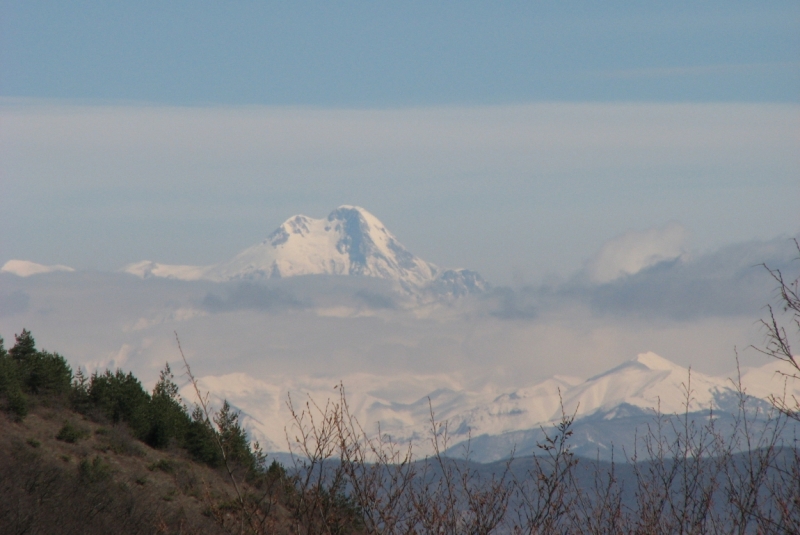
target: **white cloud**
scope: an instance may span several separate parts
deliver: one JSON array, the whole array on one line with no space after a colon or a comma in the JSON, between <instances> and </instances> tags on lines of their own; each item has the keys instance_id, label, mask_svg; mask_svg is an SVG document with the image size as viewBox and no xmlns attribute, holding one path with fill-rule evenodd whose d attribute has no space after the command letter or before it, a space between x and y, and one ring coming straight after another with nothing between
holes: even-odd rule
<instances>
[{"instance_id":1,"label":"white cloud","mask_svg":"<svg viewBox=\"0 0 800 535\"><path fill-rule=\"evenodd\" d=\"M124 367L128 362L131 356L135 353L135 349L132 345L125 343L116 351L106 355L105 357L97 360L85 361L80 365L90 372L96 372L100 373L105 370L115 370Z\"/></svg>"},{"instance_id":2,"label":"white cloud","mask_svg":"<svg viewBox=\"0 0 800 535\"><path fill-rule=\"evenodd\" d=\"M633 275L644 269L655 265L661 262L678 259L686 254L684 247L687 235L686 229L677 223L671 223L663 227L650 229L643 231L630 231L606 242L594 256L587 262L586 271L592 281L598 283L606 283L625 275Z\"/></svg>"}]
</instances>

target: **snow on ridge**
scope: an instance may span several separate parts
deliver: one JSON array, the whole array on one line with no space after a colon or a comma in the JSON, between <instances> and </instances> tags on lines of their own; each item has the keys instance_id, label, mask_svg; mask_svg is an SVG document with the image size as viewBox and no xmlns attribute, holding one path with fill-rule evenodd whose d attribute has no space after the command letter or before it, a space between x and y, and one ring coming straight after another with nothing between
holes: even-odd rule
<instances>
[{"instance_id":1,"label":"snow on ridge","mask_svg":"<svg viewBox=\"0 0 800 535\"><path fill-rule=\"evenodd\" d=\"M315 219L302 215L294 216L288 219L264 241L243 251L230 260L212 267L208 272L208 278L216 280L227 280L261 278L277 278L312 274L357 275L389 279L418 286L431 282L439 268L423 261L407 251L376 217L362 208L343 205L323 219Z\"/></svg>"},{"instance_id":2,"label":"snow on ridge","mask_svg":"<svg viewBox=\"0 0 800 535\"><path fill-rule=\"evenodd\" d=\"M670 361L662 357L651 351L652 352L641 353L637 355L635 361L643 365L652 370L667 370L672 371L676 369L684 370Z\"/></svg>"},{"instance_id":3,"label":"snow on ridge","mask_svg":"<svg viewBox=\"0 0 800 535\"><path fill-rule=\"evenodd\" d=\"M74 272L74 269L68 266L58 264L56 265L44 265L24 260L13 259L8 261L0 268L0 272L13 274L22 277L26 277L34 275L55 272Z\"/></svg>"},{"instance_id":4,"label":"snow on ridge","mask_svg":"<svg viewBox=\"0 0 800 535\"><path fill-rule=\"evenodd\" d=\"M604 374L585 380L572 377L556 376L513 391L504 391L492 385L471 388L451 376L380 376L363 373L342 377L351 411L368 433L378 429L401 442L415 440L415 452L425 455L430 422L429 399L437 421L447 421L454 440L533 429L559 421L563 410L580 418L598 413L610 413L622 405L633 406L648 411L659 407L663 414L682 413L685 409L687 385L691 384L690 411L711 409L720 394L731 393L733 385L729 379L692 372L653 353L644 353ZM260 441L285 446L285 432L292 424L286 404L288 392L297 406L303 405L309 396L323 407L327 399L337 400L339 379L320 377L270 377L258 379L242 374L201 378L202 388L220 398L225 398L248 415L251 428ZM782 391L782 385L774 382L775 362L744 371L742 380L749 394L765 399L769 394ZM800 395L800 384L796 384L790 394Z\"/></svg>"},{"instance_id":5,"label":"snow on ridge","mask_svg":"<svg viewBox=\"0 0 800 535\"><path fill-rule=\"evenodd\" d=\"M199 280L203 279L207 268L202 266L180 265L171 265L161 264L151 261L145 260L137 263L130 264L124 267L122 271L142 278L159 277L190 281Z\"/></svg>"},{"instance_id":6,"label":"snow on ridge","mask_svg":"<svg viewBox=\"0 0 800 535\"><path fill-rule=\"evenodd\" d=\"M426 293L444 297L456 297L485 291L489 285L478 273L464 269L443 269L419 258L406 249L378 218L363 208L350 205L342 205L331 212L326 218L316 219L303 215L295 215L285 221L263 241L242 251L229 260L209 266L166 265L144 260L127 266L122 271L141 277L164 277L185 280L205 280L218 281L275 279L303 275L344 275L380 278L395 282L402 291L412 294Z\"/></svg>"},{"instance_id":7,"label":"snow on ridge","mask_svg":"<svg viewBox=\"0 0 800 535\"><path fill-rule=\"evenodd\" d=\"M680 366L652 352L639 354L635 359L630 360L571 389L563 399L568 413L577 408L579 416L591 414L598 411L607 411L623 403L645 409L659 408L664 413L683 413L687 399L687 388L691 389L689 397L690 410L702 410L712 406L717 392L729 388L730 384L726 379L709 376Z\"/></svg>"}]
</instances>

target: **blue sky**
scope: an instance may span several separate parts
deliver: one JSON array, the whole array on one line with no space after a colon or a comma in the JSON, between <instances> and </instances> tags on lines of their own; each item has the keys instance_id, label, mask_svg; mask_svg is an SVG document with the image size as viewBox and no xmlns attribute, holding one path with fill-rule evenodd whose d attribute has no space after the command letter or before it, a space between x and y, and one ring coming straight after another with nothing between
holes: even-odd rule
<instances>
[{"instance_id":1,"label":"blue sky","mask_svg":"<svg viewBox=\"0 0 800 535\"><path fill-rule=\"evenodd\" d=\"M685 247L706 250L742 240L772 238L797 232L800 108L800 4L793 2L490 2L370 2L341 4L288 2L5 2L0 7L0 263L14 257L91 269L114 269L145 258L172 263L213 263L259 241L295 212L321 217L340 204L360 204L374 213L417 255L442 265L475 268L497 283L534 282L551 275L576 272L608 239L676 224L687 230Z\"/></svg>"},{"instance_id":2,"label":"blue sky","mask_svg":"<svg viewBox=\"0 0 800 535\"><path fill-rule=\"evenodd\" d=\"M181 105L240 104L381 107L453 104L504 104L537 101L717 101L796 102L800 96L800 5L793 2L381 2L83 2L4 1L2 7L2 94L6 96L114 101L123 100Z\"/></svg>"}]
</instances>

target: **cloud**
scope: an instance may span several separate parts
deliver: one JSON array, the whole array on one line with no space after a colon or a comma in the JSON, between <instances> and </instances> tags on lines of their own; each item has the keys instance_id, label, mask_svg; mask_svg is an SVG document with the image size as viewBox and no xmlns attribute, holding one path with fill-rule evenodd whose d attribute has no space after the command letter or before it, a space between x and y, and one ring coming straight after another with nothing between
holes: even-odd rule
<instances>
[{"instance_id":1,"label":"cloud","mask_svg":"<svg viewBox=\"0 0 800 535\"><path fill-rule=\"evenodd\" d=\"M691 320L702 317L759 316L764 306L770 303L774 294L775 282L764 268L762 263L786 273L797 273L797 250L792 240L786 237L767 241L753 241L733 244L714 251L689 258L679 255L678 238L667 235L661 244L661 252L649 257L661 259L647 262L633 274L604 282L601 276L599 284L566 286L560 290L561 294L588 303L597 314L640 315L685 320ZM646 253L659 250L645 245L638 249L638 259L647 258Z\"/></svg>"},{"instance_id":2,"label":"cloud","mask_svg":"<svg viewBox=\"0 0 800 535\"><path fill-rule=\"evenodd\" d=\"M310 305L303 302L294 295L282 288L261 285L254 283L238 283L221 297L215 293L208 293L202 301L202 306L210 312L225 312L248 309L261 310L276 310L301 309Z\"/></svg>"},{"instance_id":3,"label":"cloud","mask_svg":"<svg viewBox=\"0 0 800 535\"><path fill-rule=\"evenodd\" d=\"M230 312L241 310L253 310L275 312L312 309L334 309L342 311L346 315L353 315L363 310L386 311L397 310L404 298L394 290L390 281L367 277L348 277L324 276L303 276L257 282L240 282L212 284L211 288L201 300L200 305L204 310L214 313Z\"/></svg>"},{"instance_id":4,"label":"cloud","mask_svg":"<svg viewBox=\"0 0 800 535\"><path fill-rule=\"evenodd\" d=\"M355 292L355 297L360 300L371 309L397 309L397 302L389 295L375 292L364 289Z\"/></svg>"},{"instance_id":5,"label":"cloud","mask_svg":"<svg viewBox=\"0 0 800 535\"><path fill-rule=\"evenodd\" d=\"M11 316L26 312L28 309L30 301L30 297L26 292L19 290L8 293L0 293L0 316Z\"/></svg>"},{"instance_id":6,"label":"cloud","mask_svg":"<svg viewBox=\"0 0 800 535\"><path fill-rule=\"evenodd\" d=\"M703 318L761 317L764 307L774 299L775 282L763 266L781 270L784 274L796 274L800 265L797 248L791 238L785 237L762 241L751 241L732 244L710 252L688 255L682 246L685 230L676 224L658 229L627 233L606 243L581 272L567 282L518 288L498 287L478 301L482 313L503 320L526 320L535 322L577 307L587 307L594 317L629 321L633 316L644 320L693 321Z\"/></svg>"},{"instance_id":7,"label":"cloud","mask_svg":"<svg viewBox=\"0 0 800 535\"><path fill-rule=\"evenodd\" d=\"M131 357L135 352L135 348L128 344L123 344L118 350L113 352L98 360L85 362L81 365L90 372L101 372L104 370L113 370L120 369L127 365Z\"/></svg>"},{"instance_id":8,"label":"cloud","mask_svg":"<svg viewBox=\"0 0 800 535\"><path fill-rule=\"evenodd\" d=\"M606 283L626 275L632 275L665 261L674 261L685 255L684 245L687 233L686 229L676 223L672 223L663 227L650 229L643 231L631 231L606 242L600 249L586 264L586 272L593 283Z\"/></svg>"},{"instance_id":9,"label":"cloud","mask_svg":"<svg viewBox=\"0 0 800 535\"><path fill-rule=\"evenodd\" d=\"M27 296L27 307L13 315L0 316L0 333L9 336L25 327L32 331L40 346L63 353L75 366L123 366L146 381L155 379L165 360L173 364L180 359L173 331L177 331L194 371L201 375L240 372L257 378L272 374L312 374L336 380L357 370L387 376L401 372L417 374L461 374L465 382L492 381L499 385L521 386L554 374L593 375L647 350L707 373L722 373L734 368L732 348L761 342L757 321L764 313L762 307L774 298L774 282L760 265L762 261L791 275L798 273L797 251L788 237L766 241L748 241L674 262L662 262L606 283L595 283L583 276L558 284L517 289L502 288L452 304L410 308L384 281L338 277L299 277L257 285L142 279L125 274L83 271L24 278L2 274L3 295L13 294L20 304ZM336 307L346 309L341 315L319 313Z\"/></svg>"},{"instance_id":10,"label":"cloud","mask_svg":"<svg viewBox=\"0 0 800 535\"><path fill-rule=\"evenodd\" d=\"M494 305L489 312L490 315L501 319L506 319L531 320L537 317L537 292L532 288L524 288L513 290L510 288L502 287L493 289L490 300L494 301Z\"/></svg>"}]
</instances>

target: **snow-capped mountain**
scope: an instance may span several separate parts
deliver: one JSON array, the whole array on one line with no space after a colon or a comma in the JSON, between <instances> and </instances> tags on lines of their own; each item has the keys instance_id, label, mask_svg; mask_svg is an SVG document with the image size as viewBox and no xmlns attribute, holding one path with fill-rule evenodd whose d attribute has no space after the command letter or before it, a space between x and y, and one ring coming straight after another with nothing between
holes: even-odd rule
<instances>
[{"instance_id":1,"label":"snow-capped mountain","mask_svg":"<svg viewBox=\"0 0 800 535\"><path fill-rule=\"evenodd\" d=\"M0 269L0 273L10 273L22 277L26 277L34 275L61 271L66 272L74 272L73 268L63 265L45 265L23 260L12 259L6 262Z\"/></svg>"},{"instance_id":2,"label":"snow-capped mountain","mask_svg":"<svg viewBox=\"0 0 800 535\"><path fill-rule=\"evenodd\" d=\"M448 421L452 454L458 454L459 444L471 438L475 461L489 461L503 458L516 446L522 451L541 439L541 427L548 428L565 414L575 415L578 426L584 423L594 431L577 441L579 447L609 446L613 440L624 443L623 433L633 434L632 424L649 424L657 408L663 414L684 414L688 400L690 412L702 413L713 407L718 415L727 410L724 401L734 395L733 384L727 377L713 377L683 368L649 351L589 380L557 376L511 392L503 392L491 386L471 390L451 376L398 376L386 377L364 374L343 377L351 412L369 433L379 428L399 442L413 441L418 454L430 453L429 437L431 408L438 422ZM243 420L254 437L274 450L286 450L286 430L291 428L291 418L285 402L289 393L297 406L303 406L309 396L323 407L327 399L339 397L331 379L304 377L277 377L260 380L241 374L202 378L200 387L220 400L224 398L243 411ZM782 376L774 374L780 363L772 362L761 367L743 371L742 381L749 394L764 400L771 393L783 393ZM793 384L789 394L800 395L800 384ZM186 387L182 393L191 401L191 391ZM602 433L603 425L614 431ZM613 427L619 421L622 431Z\"/></svg>"},{"instance_id":3,"label":"snow-capped mountain","mask_svg":"<svg viewBox=\"0 0 800 535\"><path fill-rule=\"evenodd\" d=\"M165 277L186 280L204 280L219 281L271 279L305 275L344 275L373 277L393 281L406 291L428 290L439 295L459 296L484 291L488 285L477 272L461 269L442 269L413 255L386 228L383 223L365 209L355 206L343 205L323 219L315 219L300 214L289 218L262 242L243 251L228 261L209 266L166 265L145 261L127 266L124 271L142 277Z\"/></svg>"}]
</instances>

